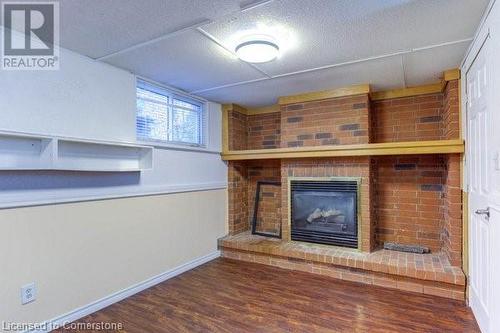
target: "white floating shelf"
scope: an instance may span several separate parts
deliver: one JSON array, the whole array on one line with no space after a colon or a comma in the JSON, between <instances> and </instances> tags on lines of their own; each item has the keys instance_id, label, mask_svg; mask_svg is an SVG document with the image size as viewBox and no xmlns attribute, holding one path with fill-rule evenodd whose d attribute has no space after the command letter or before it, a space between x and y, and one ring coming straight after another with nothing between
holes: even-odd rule
<instances>
[{"instance_id":1,"label":"white floating shelf","mask_svg":"<svg viewBox=\"0 0 500 333\"><path fill-rule=\"evenodd\" d=\"M143 146L130 143L122 143L47 136L33 134L9 132L0 132L0 170L56 170L110 172L131 172L152 169L153 159L153 147Z\"/></svg>"},{"instance_id":2,"label":"white floating shelf","mask_svg":"<svg viewBox=\"0 0 500 333\"><path fill-rule=\"evenodd\" d=\"M51 163L52 157L52 140L49 138L38 136L20 134L0 133L0 169L5 170L30 170L43 168Z\"/></svg>"}]
</instances>

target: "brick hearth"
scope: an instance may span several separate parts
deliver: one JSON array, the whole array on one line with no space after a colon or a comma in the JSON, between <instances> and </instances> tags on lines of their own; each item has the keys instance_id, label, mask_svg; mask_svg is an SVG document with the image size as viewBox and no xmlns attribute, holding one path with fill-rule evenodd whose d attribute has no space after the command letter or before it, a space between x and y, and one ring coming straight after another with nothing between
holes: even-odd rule
<instances>
[{"instance_id":1,"label":"brick hearth","mask_svg":"<svg viewBox=\"0 0 500 333\"><path fill-rule=\"evenodd\" d=\"M445 253L439 252L431 254L419 254L405 253L380 249L371 253L361 252L345 248L317 244L289 241L255 235L245 232L237 235L224 237L218 241L224 257L259 263L325 275L345 280L377 285L392 288L457 299L464 299L465 285L465 275L459 267L451 266Z\"/></svg>"}]
</instances>

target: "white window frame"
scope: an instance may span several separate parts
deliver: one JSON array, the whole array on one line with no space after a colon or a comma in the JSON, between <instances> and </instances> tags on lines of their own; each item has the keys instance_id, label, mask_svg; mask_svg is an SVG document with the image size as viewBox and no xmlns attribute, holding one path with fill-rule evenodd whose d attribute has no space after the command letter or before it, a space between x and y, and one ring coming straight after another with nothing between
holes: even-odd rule
<instances>
[{"instance_id":1,"label":"white window frame","mask_svg":"<svg viewBox=\"0 0 500 333\"><path fill-rule=\"evenodd\" d=\"M168 97L169 105L173 105L174 98L176 99L200 106L202 109L200 123L201 144L188 143L170 140L165 141L161 140L148 139L138 136L137 129L137 124L135 124L135 129L136 141L141 144L161 148L169 148L183 150L204 151L208 151L209 137L209 131L208 127L209 121L209 111L207 101L182 92L172 88L138 77L136 77L136 88L135 86L136 97L135 101L137 101L137 88L142 88L153 92ZM137 109L136 107L135 120L137 122ZM169 116L169 124L173 118Z\"/></svg>"}]
</instances>

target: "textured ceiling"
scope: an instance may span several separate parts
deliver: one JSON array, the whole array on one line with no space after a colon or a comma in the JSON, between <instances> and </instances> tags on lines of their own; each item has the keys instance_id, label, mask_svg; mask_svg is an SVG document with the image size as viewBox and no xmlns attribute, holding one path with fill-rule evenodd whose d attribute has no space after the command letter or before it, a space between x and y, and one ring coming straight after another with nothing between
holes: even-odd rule
<instances>
[{"instance_id":1,"label":"textured ceiling","mask_svg":"<svg viewBox=\"0 0 500 333\"><path fill-rule=\"evenodd\" d=\"M259 2L231 0L84 0L65 0L61 2L61 42L62 46L149 78L219 102L233 102L248 106L273 105L279 96L369 82L377 90L431 83L438 80L443 70L458 67L473 36L489 0L275 0ZM272 33L279 41L282 52L280 58L266 64L249 65L235 58L231 53L239 37L250 32Z\"/></svg>"},{"instance_id":2,"label":"textured ceiling","mask_svg":"<svg viewBox=\"0 0 500 333\"><path fill-rule=\"evenodd\" d=\"M472 19L464 20L471 17L470 11L476 1L439 0L397 1L350 0L340 1L315 1L289 0L287 1L274 1L267 5L203 27L207 31L232 49L237 45L232 37L244 31L258 30L257 24L263 25L262 29L277 30L276 34L280 34L280 30L285 31L279 44L290 44L279 60L258 66L271 75L277 75L302 70L306 68L316 67L421 47L471 37L478 22ZM449 10L452 4L464 3L459 9ZM480 8L477 16L477 20L482 12ZM451 19L443 20L445 14Z\"/></svg>"},{"instance_id":3,"label":"textured ceiling","mask_svg":"<svg viewBox=\"0 0 500 333\"><path fill-rule=\"evenodd\" d=\"M94 58L101 57L145 41L150 40L195 24L239 10L238 2L233 0L96 0L60 0L61 34L61 44L65 47Z\"/></svg>"}]
</instances>

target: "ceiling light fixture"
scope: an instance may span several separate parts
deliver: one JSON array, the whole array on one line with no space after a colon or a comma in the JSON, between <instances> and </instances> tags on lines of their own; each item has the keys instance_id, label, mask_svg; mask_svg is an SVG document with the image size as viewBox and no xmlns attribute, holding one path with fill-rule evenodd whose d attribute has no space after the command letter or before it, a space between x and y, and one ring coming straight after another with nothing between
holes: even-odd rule
<instances>
[{"instance_id":1,"label":"ceiling light fixture","mask_svg":"<svg viewBox=\"0 0 500 333\"><path fill-rule=\"evenodd\" d=\"M276 41L272 37L264 35L256 35L252 36L249 36L241 40L239 44L236 46L235 51L236 55L242 60L246 62L253 63L262 63L271 61L275 59L279 54L279 47Z\"/></svg>"}]
</instances>

